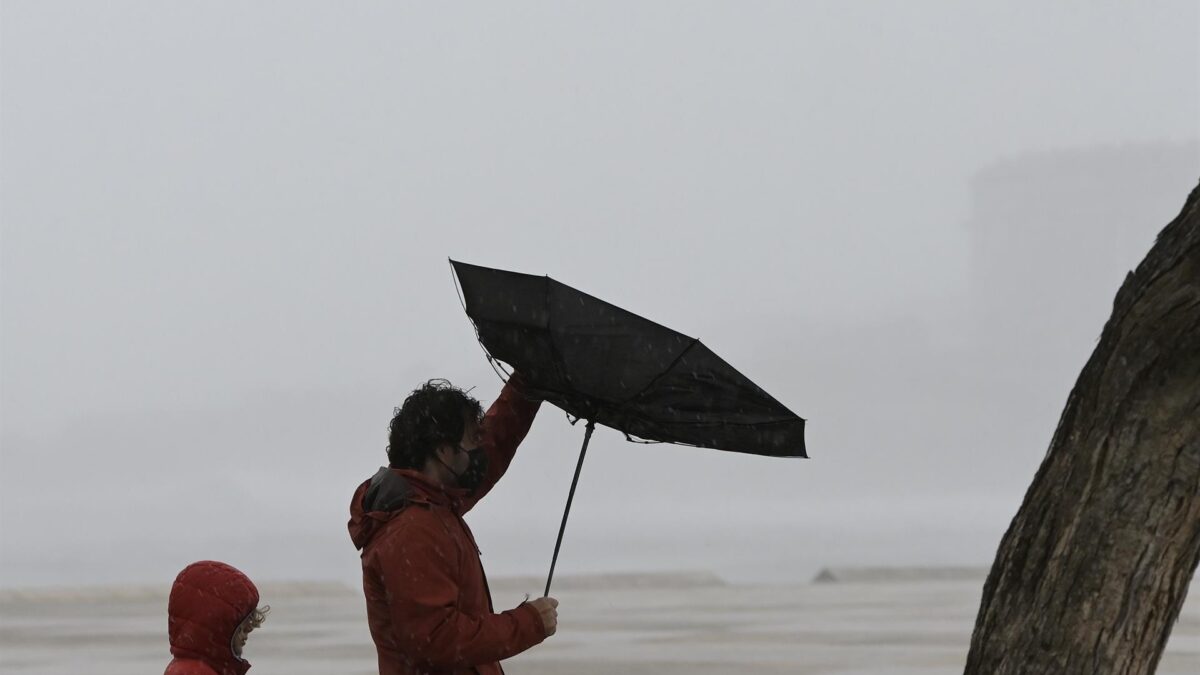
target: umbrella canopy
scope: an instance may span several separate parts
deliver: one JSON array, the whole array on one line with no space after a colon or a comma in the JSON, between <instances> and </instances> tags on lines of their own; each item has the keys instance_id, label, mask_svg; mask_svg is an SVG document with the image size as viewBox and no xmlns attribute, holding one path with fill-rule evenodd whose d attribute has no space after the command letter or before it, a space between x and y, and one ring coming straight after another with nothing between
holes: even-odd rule
<instances>
[{"instance_id":1,"label":"umbrella canopy","mask_svg":"<svg viewBox=\"0 0 1200 675\"><path fill-rule=\"evenodd\" d=\"M629 437L777 457L805 457L804 421L697 340L546 277L528 275L451 261L462 293L464 306L487 353L521 371L531 391L574 416L617 429Z\"/></svg>"}]
</instances>

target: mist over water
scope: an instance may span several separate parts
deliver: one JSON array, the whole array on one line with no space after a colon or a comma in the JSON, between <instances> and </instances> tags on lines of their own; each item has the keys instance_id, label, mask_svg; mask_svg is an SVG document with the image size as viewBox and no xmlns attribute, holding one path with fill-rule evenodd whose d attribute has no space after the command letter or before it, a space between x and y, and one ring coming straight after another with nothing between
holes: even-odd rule
<instances>
[{"instance_id":1,"label":"mist over water","mask_svg":"<svg viewBox=\"0 0 1200 675\"><path fill-rule=\"evenodd\" d=\"M293 3L284 17L264 6L12 3L3 9L0 113L0 586L163 583L193 559L226 559L258 579L357 579L359 564L345 529L351 492L382 463L391 409L425 378L446 377L489 403L500 390L455 296L447 257L552 277L700 339L808 422L809 460L772 460L691 448L635 445L600 427L589 450L556 575L618 570L711 570L731 580L807 581L823 565L987 565L1045 451L1070 388L1098 338L1118 286L1200 178L1200 15L1194 2L1128 8L857 4L737 7L732 5L454 8ZM469 517L491 576L545 574L583 431L545 405L504 481Z\"/></svg>"}]
</instances>

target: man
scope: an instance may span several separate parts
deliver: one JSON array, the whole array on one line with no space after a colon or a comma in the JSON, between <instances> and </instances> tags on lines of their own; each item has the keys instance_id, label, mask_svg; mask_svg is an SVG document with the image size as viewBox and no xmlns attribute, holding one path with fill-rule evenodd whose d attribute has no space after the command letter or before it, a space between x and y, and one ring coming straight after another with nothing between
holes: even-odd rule
<instances>
[{"instance_id":1,"label":"man","mask_svg":"<svg viewBox=\"0 0 1200 675\"><path fill-rule=\"evenodd\" d=\"M503 674L499 662L540 643L557 630L557 600L541 598L495 614L477 546L462 516L492 489L512 461L516 448L526 435L541 402L525 395L519 374L513 375L485 416L478 401L443 380L431 380L410 394L391 420L388 451L389 465L358 487L351 505L350 535L361 554L369 626L376 645L380 675L426 675L448 673Z\"/></svg>"}]
</instances>

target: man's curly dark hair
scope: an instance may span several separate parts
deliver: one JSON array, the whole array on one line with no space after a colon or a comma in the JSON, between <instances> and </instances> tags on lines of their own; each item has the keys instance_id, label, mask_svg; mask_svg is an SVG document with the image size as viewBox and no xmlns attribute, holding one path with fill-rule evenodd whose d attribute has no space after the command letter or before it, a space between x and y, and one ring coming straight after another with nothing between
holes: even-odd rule
<instances>
[{"instance_id":1,"label":"man's curly dark hair","mask_svg":"<svg viewBox=\"0 0 1200 675\"><path fill-rule=\"evenodd\" d=\"M465 391L452 385L446 379L431 379L415 390L407 397L401 407L395 409L390 425L389 442L387 450L390 465L394 468L411 469L421 469L437 447L443 444L459 444L466 429L468 420L479 423L483 414L481 403Z\"/></svg>"}]
</instances>

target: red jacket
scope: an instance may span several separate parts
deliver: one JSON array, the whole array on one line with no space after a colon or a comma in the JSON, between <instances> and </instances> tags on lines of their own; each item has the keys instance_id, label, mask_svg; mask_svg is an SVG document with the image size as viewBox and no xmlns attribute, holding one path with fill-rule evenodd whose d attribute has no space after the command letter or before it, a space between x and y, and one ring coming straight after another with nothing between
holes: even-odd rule
<instances>
[{"instance_id":1,"label":"red jacket","mask_svg":"<svg viewBox=\"0 0 1200 675\"><path fill-rule=\"evenodd\" d=\"M259 593L250 579L232 566L216 561L201 561L187 566L177 577L171 589L168 604L168 630L171 652L174 657L163 675L244 675L251 666L248 662L234 655L232 642L236 629L256 608L259 601Z\"/></svg>"},{"instance_id":2,"label":"red jacket","mask_svg":"<svg viewBox=\"0 0 1200 675\"><path fill-rule=\"evenodd\" d=\"M518 446L527 433L540 404L518 392L519 378L514 375L484 417L482 446L488 458L487 471L479 488L474 493L432 485L417 471L384 468L357 488L351 506L350 535L361 554L369 626L376 645L380 675L425 675L453 673L502 674L499 662L544 641L546 632L536 609L526 604L495 614L477 546L462 516L492 488L507 469Z\"/></svg>"}]
</instances>

